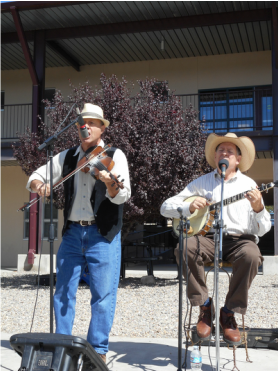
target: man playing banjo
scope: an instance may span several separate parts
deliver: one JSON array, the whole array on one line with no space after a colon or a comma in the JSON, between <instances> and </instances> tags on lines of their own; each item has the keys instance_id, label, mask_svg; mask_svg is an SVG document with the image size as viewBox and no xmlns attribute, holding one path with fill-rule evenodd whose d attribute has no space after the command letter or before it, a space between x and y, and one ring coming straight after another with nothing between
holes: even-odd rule
<instances>
[{"instance_id":1,"label":"man playing banjo","mask_svg":"<svg viewBox=\"0 0 280 372\"><path fill-rule=\"evenodd\" d=\"M247 171L253 164L255 157L255 148L251 139L247 137L238 137L233 133L228 133L224 136L219 136L213 133L208 136L205 147L206 160L215 170L208 174L202 176L192 182L179 194L166 200L161 207L161 214L168 218L179 218L178 207L182 208L182 215L188 218L202 210L215 201L220 203L221 193L221 172L218 166L220 160L227 159L229 165L225 173L224 192L224 199L231 197L239 193L245 193L243 198L236 203L226 205L223 209L223 220L226 227L223 239L223 259L232 263L232 271L233 275L225 301L225 305L220 310L220 324L223 330L223 338L229 345L239 345L241 341L240 334L235 320L234 312L245 315L248 303L248 291L254 278L258 271L258 267L263 263L263 258L257 245L258 236L262 236L271 229L270 215L265 209L261 194L253 180L241 173ZM187 294L192 306L200 306L200 313L197 325L197 336L203 340L209 339L211 331L211 302L205 282L204 269L204 263L214 261L214 229L212 228L202 236L198 234L188 238L187 243L188 275L188 283ZM185 241L183 255L184 262L186 262L186 239ZM179 247L175 251L176 259L179 264ZM186 266L183 262L183 274L186 280ZM185 201L191 197L191 201Z\"/></svg>"}]
</instances>

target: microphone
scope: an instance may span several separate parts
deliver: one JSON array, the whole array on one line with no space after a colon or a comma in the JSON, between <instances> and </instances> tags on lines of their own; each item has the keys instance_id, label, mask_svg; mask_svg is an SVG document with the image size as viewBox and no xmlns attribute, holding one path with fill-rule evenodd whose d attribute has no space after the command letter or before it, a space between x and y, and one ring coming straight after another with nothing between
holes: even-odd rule
<instances>
[{"instance_id":1,"label":"microphone","mask_svg":"<svg viewBox=\"0 0 280 372\"><path fill-rule=\"evenodd\" d=\"M84 138L88 138L89 136L89 134L83 119L80 112L79 108L77 106L76 111L79 116L78 117L77 123L79 124L80 128L81 137Z\"/></svg>"},{"instance_id":2,"label":"microphone","mask_svg":"<svg viewBox=\"0 0 280 372\"><path fill-rule=\"evenodd\" d=\"M177 210L180 215L182 215L183 209L180 207L178 207Z\"/></svg>"},{"instance_id":3,"label":"microphone","mask_svg":"<svg viewBox=\"0 0 280 372\"><path fill-rule=\"evenodd\" d=\"M220 160L218 164L219 168L221 171L221 177L224 178L225 178L225 174L227 169L229 165L229 163L227 159L223 159L221 160Z\"/></svg>"}]
</instances>

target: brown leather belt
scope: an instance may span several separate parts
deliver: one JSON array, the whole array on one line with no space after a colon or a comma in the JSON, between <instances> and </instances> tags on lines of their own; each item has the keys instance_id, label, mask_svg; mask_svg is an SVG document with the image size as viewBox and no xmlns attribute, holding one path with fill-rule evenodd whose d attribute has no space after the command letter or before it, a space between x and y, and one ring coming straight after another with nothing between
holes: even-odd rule
<instances>
[{"instance_id":1,"label":"brown leather belt","mask_svg":"<svg viewBox=\"0 0 280 372\"><path fill-rule=\"evenodd\" d=\"M89 221L85 221L79 220L81 221L71 221L74 223L80 224L82 226L88 226L92 225L96 223L95 220Z\"/></svg>"}]
</instances>

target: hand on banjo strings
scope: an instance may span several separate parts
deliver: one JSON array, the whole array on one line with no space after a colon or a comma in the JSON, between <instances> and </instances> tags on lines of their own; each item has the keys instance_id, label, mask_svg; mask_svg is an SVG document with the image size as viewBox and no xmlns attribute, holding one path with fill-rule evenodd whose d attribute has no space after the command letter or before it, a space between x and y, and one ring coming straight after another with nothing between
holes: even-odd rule
<instances>
[{"instance_id":1,"label":"hand on banjo strings","mask_svg":"<svg viewBox=\"0 0 280 372\"><path fill-rule=\"evenodd\" d=\"M202 197L197 197L190 205L189 209L192 214L193 212L194 214L195 210L199 210L204 208L210 204L207 199L206 199Z\"/></svg>"},{"instance_id":2,"label":"hand on banjo strings","mask_svg":"<svg viewBox=\"0 0 280 372\"><path fill-rule=\"evenodd\" d=\"M249 191L245 194L244 195L250 203L253 209L256 213L258 213L263 210L264 207L262 203L262 198L261 193L258 189L257 186L256 188Z\"/></svg>"}]
</instances>

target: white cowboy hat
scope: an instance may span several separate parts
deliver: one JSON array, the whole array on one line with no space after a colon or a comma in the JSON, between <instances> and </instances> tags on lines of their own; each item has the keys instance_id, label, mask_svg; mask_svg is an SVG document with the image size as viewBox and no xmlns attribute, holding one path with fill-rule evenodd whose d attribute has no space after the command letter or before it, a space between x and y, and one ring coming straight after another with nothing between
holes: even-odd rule
<instances>
[{"instance_id":1,"label":"white cowboy hat","mask_svg":"<svg viewBox=\"0 0 280 372\"><path fill-rule=\"evenodd\" d=\"M110 123L109 122L108 120L104 119L103 110L99 106L91 104L92 103L85 103L83 109L81 113L81 116L84 118L89 118L98 119L102 121L104 123L105 127L108 127Z\"/></svg>"},{"instance_id":2,"label":"white cowboy hat","mask_svg":"<svg viewBox=\"0 0 280 372\"><path fill-rule=\"evenodd\" d=\"M224 136L220 136L212 132L208 137L205 146L205 155L207 161L211 167L216 168L215 159L215 152L218 145L225 142L229 142L239 147L242 157L238 167L242 173L246 171L252 166L255 159L255 147L253 141L248 137L243 136L238 138L235 133L228 133Z\"/></svg>"}]
</instances>

